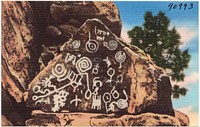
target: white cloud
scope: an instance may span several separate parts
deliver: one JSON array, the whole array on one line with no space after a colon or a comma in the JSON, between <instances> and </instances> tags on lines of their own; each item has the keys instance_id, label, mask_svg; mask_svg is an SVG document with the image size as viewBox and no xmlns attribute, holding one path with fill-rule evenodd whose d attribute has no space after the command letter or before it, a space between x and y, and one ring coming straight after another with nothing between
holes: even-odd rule
<instances>
[{"instance_id":1,"label":"white cloud","mask_svg":"<svg viewBox=\"0 0 200 127\"><path fill-rule=\"evenodd\" d=\"M183 82L176 82L172 81L172 85L176 85L175 84L177 85L186 87L190 85L188 84L193 84L198 82L199 76L198 72L194 72L190 75L185 77Z\"/></svg>"},{"instance_id":2,"label":"white cloud","mask_svg":"<svg viewBox=\"0 0 200 127\"><path fill-rule=\"evenodd\" d=\"M181 38L182 45L179 46L182 48L185 46L186 46L186 44L190 42L193 38L197 36L198 33L194 33L196 32L192 30L185 27L181 27L177 28L178 33L180 34Z\"/></svg>"},{"instance_id":3,"label":"white cloud","mask_svg":"<svg viewBox=\"0 0 200 127\"><path fill-rule=\"evenodd\" d=\"M182 112L189 116L190 124L190 126L198 126L199 124L198 123L199 117L198 116L198 112L193 112L192 110L193 106L191 105L189 105L189 106L177 109L177 110Z\"/></svg>"}]
</instances>

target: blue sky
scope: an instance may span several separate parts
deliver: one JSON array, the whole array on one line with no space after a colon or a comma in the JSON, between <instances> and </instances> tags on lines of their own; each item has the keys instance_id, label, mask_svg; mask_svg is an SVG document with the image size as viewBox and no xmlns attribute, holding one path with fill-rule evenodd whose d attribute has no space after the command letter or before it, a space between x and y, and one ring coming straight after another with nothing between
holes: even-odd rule
<instances>
[{"instance_id":1,"label":"blue sky","mask_svg":"<svg viewBox=\"0 0 200 127\"><path fill-rule=\"evenodd\" d=\"M199 56L198 55L198 41L199 43L198 36L199 32L198 28L198 18L199 20L198 13L198 2L193 1L189 2L186 1L182 2L181 1L177 2L170 1L170 2L165 1L163 2L152 2L144 1L146 2L130 1L115 1L120 13L120 17L122 21L122 27L123 25L121 36L125 41L129 42L130 40L127 35L127 31L132 29L135 26L140 25L140 26L144 23L144 19L143 17L145 12L148 11L152 11L155 16L159 11L163 11L170 20L170 27L171 29L174 25L181 36L181 41L184 43L179 47L183 50L189 48L189 52L192 56L191 60L189 64L189 68L185 70L185 81L183 82L176 83L177 84L185 87L189 90L186 96L185 97L181 97L178 99L173 99L173 104L174 108L179 110L185 113L189 116L191 121L191 125L197 126L198 124L198 109L199 105L198 98L199 87L198 85L199 79L198 81L199 74L198 69L199 71L198 64L199 66L198 60ZM186 8L190 8L190 4L192 3L193 4L193 8L184 10L184 6L183 5L181 10L179 10L179 5L180 3L187 4ZM177 5L177 9L171 9L169 12L169 7L167 6L171 3L173 3L173 5ZM172 82L172 84L175 84L175 82Z\"/></svg>"}]
</instances>

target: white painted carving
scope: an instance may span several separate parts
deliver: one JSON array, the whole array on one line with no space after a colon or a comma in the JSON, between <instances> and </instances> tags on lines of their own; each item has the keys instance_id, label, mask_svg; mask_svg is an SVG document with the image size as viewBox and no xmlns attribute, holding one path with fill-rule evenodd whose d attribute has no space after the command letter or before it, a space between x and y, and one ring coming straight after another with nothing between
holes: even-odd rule
<instances>
[{"instance_id":1,"label":"white painted carving","mask_svg":"<svg viewBox=\"0 0 200 127\"><path fill-rule=\"evenodd\" d=\"M123 90L123 92L126 98L124 99L119 99L117 102L117 104L118 108L123 109L128 107L128 101L127 103L128 99L128 98L127 94L125 90Z\"/></svg>"},{"instance_id":2,"label":"white painted carving","mask_svg":"<svg viewBox=\"0 0 200 127\"><path fill-rule=\"evenodd\" d=\"M87 57L83 57L79 59L76 64L76 67L79 73L84 73L92 68L92 64L91 60Z\"/></svg>"},{"instance_id":3,"label":"white painted carving","mask_svg":"<svg viewBox=\"0 0 200 127\"><path fill-rule=\"evenodd\" d=\"M35 102L35 105L37 105L37 103L41 103L50 104L50 98L48 96L45 100L45 98L40 99Z\"/></svg>"},{"instance_id":4,"label":"white painted carving","mask_svg":"<svg viewBox=\"0 0 200 127\"><path fill-rule=\"evenodd\" d=\"M94 64L94 68L92 70L92 74L98 74L99 69L99 65L98 62L95 66Z\"/></svg>"},{"instance_id":5,"label":"white painted carving","mask_svg":"<svg viewBox=\"0 0 200 127\"><path fill-rule=\"evenodd\" d=\"M110 40L109 42L103 42L103 46L107 47L109 50L116 50L118 46L118 42L114 40Z\"/></svg>"},{"instance_id":6,"label":"white painted carving","mask_svg":"<svg viewBox=\"0 0 200 127\"><path fill-rule=\"evenodd\" d=\"M107 83L111 83L113 81L113 77L115 73L115 70L113 68L109 68L107 72L107 74L109 77L109 79L105 82Z\"/></svg>"},{"instance_id":7,"label":"white painted carving","mask_svg":"<svg viewBox=\"0 0 200 127\"><path fill-rule=\"evenodd\" d=\"M114 113L115 109L115 104L118 108L123 109L128 107L128 98L127 94L125 90L123 90L124 96L125 94L125 99L120 99L116 101L112 101L111 103L111 97L115 98L113 99L117 99L119 98L119 94L118 91L115 90L115 87L113 87L113 88L110 92L109 94L108 92L104 93L104 94L102 98L104 103L105 103L106 112L113 111ZM109 105L107 104L110 103Z\"/></svg>"},{"instance_id":8,"label":"white painted carving","mask_svg":"<svg viewBox=\"0 0 200 127\"><path fill-rule=\"evenodd\" d=\"M110 111L114 112L115 110L115 106L113 105L117 103L115 101L110 103L106 112Z\"/></svg>"},{"instance_id":9,"label":"white painted carving","mask_svg":"<svg viewBox=\"0 0 200 127\"><path fill-rule=\"evenodd\" d=\"M74 66L76 61L76 56L74 55L72 55L68 53L67 54L65 58L65 63L67 63L71 61Z\"/></svg>"},{"instance_id":10,"label":"white painted carving","mask_svg":"<svg viewBox=\"0 0 200 127\"><path fill-rule=\"evenodd\" d=\"M115 91L115 86L113 86L113 88L110 93L111 93L111 94L114 99L118 99L119 97L119 93L116 89Z\"/></svg>"},{"instance_id":11,"label":"white painted carving","mask_svg":"<svg viewBox=\"0 0 200 127\"><path fill-rule=\"evenodd\" d=\"M44 91L40 89L42 88L38 85L35 85L33 88L33 92L35 93L46 94L50 93L50 90L49 89L45 89ZM37 97L34 97L34 100L37 100Z\"/></svg>"},{"instance_id":12,"label":"white painted carving","mask_svg":"<svg viewBox=\"0 0 200 127\"><path fill-rule=\"evenodd\" d=\"M93 80L93 86L91 87L95 90L90 94L97 95L98 95L98 91L99 89L102 85L102 83L99 79L99 77L95 77Z\"/></svg>"},{"instance_id":13,"label":"white painted carving","mask_svg":"<svg viewBox=\"0 0 200 127\"><path fill-rule=\"evenodd\" d=\"M51 84L51 79L55 78L55 76L51 75L50 74L49 78L45 77L45 79L42 79L41 83L43 87L46 87L53 88L54 91L56 88L56 86Z\"/></svg>"},{"instance_id":14,"label":"white painted carving","mask_svg":"<svg viewBox=\"0 0 200 127\"><path fill-rule=\"evenodd\" d=\"M105 103L106 113L110 110L108 110L108 105L107 107L108 103L112 102L111 101L111 94L107 92L105 93L104 94L102 98L104 103Z\"/></svg>"},{"instance_id":15,"label":"white painted carving","mask_svg":"<svg viewBox=\"0 0 200 127\"><path fill-rule=\"evenodd\" d=\"M89 78L88 73L84 73L86 77L86 80L87 84L86 82L87 88L87 89L85 93L85 98L89 100L91 98L92 94L91 90L90 89L89 82Z\"/></svg>"},{"instance_id":16,"label":"white painted carving","mask_svg":"<svg viewBox=\"0 0 200 127\"><path fill-rule=\"evenodd\" d=\"M70 84L73 88L74 89L73 92L75 92L76 88L82 85L81 80L82 82L83 76L82 74L77 74L71 70L68 69L68 72L66 76L67 77L65 78L70 80Z\"/></svg>"},{"instance_id":17,"label":"white painted carving","mask_svg":"<svg viewBox=\"0 0 200 127\"><path fill-rule=\"evenodd\" d=\"M97 29L96 25L95 27L95 35L110 36L109 35L111 34L107 31L108 32L98 29Z\"/></svg>"},{"instance_id":18,"label":"white painted carving","mask_svg":"<svg viewBox=\"0 0 200 127\"><path fill-rule=\"evenodd\" d=\"M67 72L67 69L66 69L64 64L62 63L56 63L55 67L53 68L52 69L52 73L56 78L57 76L57 80L59 81L62 81L66 79L65 76Z\"/></svg>"},{"instance_id":19,"label":"white painted carving","mask_svg":"<svg viewBox=\"0 0 200 127\"><path fill-rule=\"evenodd\" d=\"M122 51L118 51L115 55L115 57L116 61L120 63L119 69L121 69L122 65L121 64L126 60L126 56L125 52Z\"/></svg>"},{"instance_id":20,"label":"white painted carving","mask_svg":"<svg viewBox=\"0 0 200 127\"><path fill-rule=\"evenodd\" d=\"M110 67L111 63L109 59L108 60L108 55L105 60L104 58L103 61L105 61L107 65L107 67Z\"/></svg>"},{"instance_id":21,"label":"white painted carving","mask_svg":"<svg viewBox=\"0 0 200 127\"><path fill-rule=\"evenodd\" d=\"M75 103L76 108L78 106L78 102L82 102L82 100L80 98L79 100L76 94L75 99L71 100L70 103L70 104Z\"/></svg>"},{"instance_id":22,"label":"white painted carving","mask_svg":"<svg viewBox=\"0 0 200 127\"><path fill-rule=\"evenodd\" d=\"M94 95L93 94L93 98L92 107L90 108L100 110L101 108L101 95L98 96Z\"/></svg>"},{"instance_id":23,"label":"white painted carving","mask_svg":"<svg viewBox=\"0 0 200 127\"><path fill-rule=\"evenodd\" d=\"M99 43L95 40L91 39L91 36L89 31L89 39L86 43L85 48L86 46L86 51L90 53L94 53L98 50L99 46Z\"/></svg>"},{"instance_id":24,"label":"white painted carving","mask_svg":"<svg viewBox=\"0 0 200 127\"><path fill-rule=\"evenodd\" d=\"M52 109L53 112L59 111L60 108L64 107L65 103L66 100L68 95L70 94L64 90L62 90L57 94L56 94L53 96L54 106Z\"/></svg>"},{"instance_id":25,"label":"white painted carving","mask_svg":"<svg viewBox=\"0 0 200 127\"><path fill-rule=\"evenodd\" d=\"M116 83L122 83L123 81L123 75L122 74L117 76L117 80Z\"/></svg>"},{"instance_id":26,"label":"white painted carving","mask_svg":"<svg viewBox=\"0 0 200 127\"><path fill-rule=\"evenodd\" d=\"M103 37L100 36L96 36L96 40L100 41L98 42L103 42L105 39L104 35Z\"/></svg>"},{"instance_id":27,"label":"white painted carving","mask_svg":"<svg viewBox=\"0 0 200 127\"><path fill-rule=\"evenodd\" d=\"M98 87L99 89L102 85L102 81L98 79L101 77L95 77L93 80L93 88Z\"/></svg>"},{"instance_id":28,"label":"white painted carving","mask_svg":"<svg viewBox=\"0 0 200 127\"><path fill-rule=\"evenodd\" d=\"M81 54L76 55L79 57L81 57Z\"/></svg>"},{"instance_id":29,"label":"white painted carving","mask_svg":"<svg viewBox=\"0 0 200 127\"><path fill-rule=\"evenodd\" d=\"M76 40L72 42L72 45L74 49L78 49L80 47L81 43L79 40Z\"/></svg>"}]
</instances>

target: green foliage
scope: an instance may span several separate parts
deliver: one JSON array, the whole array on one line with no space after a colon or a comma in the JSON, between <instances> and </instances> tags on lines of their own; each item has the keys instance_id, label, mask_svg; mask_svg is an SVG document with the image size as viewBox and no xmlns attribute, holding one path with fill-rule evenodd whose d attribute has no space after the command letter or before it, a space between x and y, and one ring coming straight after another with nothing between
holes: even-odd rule
<instances>
[{"instance_id":1,"label":"green foliage","mask_svg":"<svg viewBox=\"0 0 200 127\"><path fill-rule=\"evenodd\" d=\"M155 16L153 16L152 12L149 11L145 13L144 18L144 22L143 26L137 26L132 29L132 30L128 31L128 34L131 39L131 44L135 45L142 49L148 54L149 54L157 65L165 69L168 74L172 77L172 80L177 81L183 81L185 76L184 73L184 69L187 68L191 57L188 49L184 50L184 51L179 48L179 46L181 43L180 39L181 39L180 35L174 26L172 29L169 29L170 21L168 17L162 12L160 12Z\"/></svg>"},{"instance_id":2,"label":"green foliage","mask_svg":"<svg viewBox=\"0 0 200 127\"><path fill-rule=\"evenodd\" d=\"M181 96L179 95L184 96L185 96L188 90L186 88L178 86L179 85L174 85L172 89L172 94L173 98L178 98Z\"/></svg>"}]
</instances>

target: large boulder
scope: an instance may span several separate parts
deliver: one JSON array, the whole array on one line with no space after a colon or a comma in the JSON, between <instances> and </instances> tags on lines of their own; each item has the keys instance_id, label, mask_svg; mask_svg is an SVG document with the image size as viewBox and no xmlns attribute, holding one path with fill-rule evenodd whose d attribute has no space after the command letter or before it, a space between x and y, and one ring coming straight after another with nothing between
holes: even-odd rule
<instances>
[{"instance_id":1,"label":"large boulder","mask_svg":"<svg viewBox=\"0 0 200 127\"><path fill-rule=\"evenodd\" d=\"M160 96L159 92L164 90L158 91L159 86L163 84L163 77L165 74L163 70L155 65L152 61L151 58L142 51L136 47L128 45L115 36L102 22L96 19L88 19L70 41L65 43L61 48L62 52L43 70L39 73L33 81L29 84L29 88L25 95L25 99L29 107L39 108L45 111L56 112L63 110L89 112L94 112L109 113L113 112L126 114L125 113L137 114L144 111L150 107L157 104ZM172 115L170 110L173 110L171 103L168 101L166 106L162 104L162 110L166 110L170 112L162 111L151 111L153 112L160 113L164 112L168 114ZM171 83L166 81L168 89L170 89Z\"/></svg>"}]
</instances>

